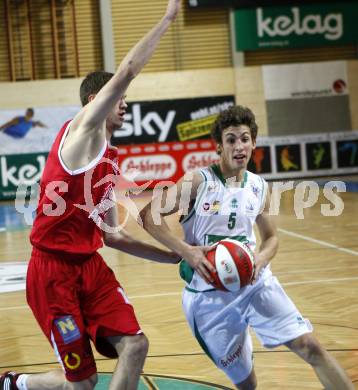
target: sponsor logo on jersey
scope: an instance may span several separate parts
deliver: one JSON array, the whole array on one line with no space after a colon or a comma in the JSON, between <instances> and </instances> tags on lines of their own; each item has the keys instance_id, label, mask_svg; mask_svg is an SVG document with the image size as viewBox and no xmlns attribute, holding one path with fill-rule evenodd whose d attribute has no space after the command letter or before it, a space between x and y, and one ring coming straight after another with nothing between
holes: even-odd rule
<instances>
[{"instance_id":1,"label":"sponsor logo on jersey","mask_svg":"<svg viewBox=\"0 0 358 390\"><path fill-rule=\"evenodd\" d=\"M217 183L212 184L208 185L208 193L212 193L220 191L219 190L219 184Z\"/></svg>"},{"instance_id":2,"label":"sponsor logo on jersey","mask_svg":"<svg viewBox=\"0 0 358 390\"><path fill-rule=\"evenodd\" d=\"M237 209L238 207L238 200L235 198L233 198L231 202L231 209Z\"/></svg>"},{"instance_id":3,"label":"sponsor logo on jersey","mask_svg":"<svg viewBox=\"0 0 358 390\"><path fill-rule=\"evenodd\" d=\"M219 360L219 364L223 367L225 368L232 365L241 355L242 351L242 345L238 345L238 346L233 353L230 353Z\"/></svg>"},{"instance_id":4,"label":"sponsor logo on jersey","mask_svg":"<svg viewBox=\"0 0 358 390\"><path fill-rule=\"evenodd\" d=\"M220 209L220 201L216 200L215 200L213 204L212 204L210 208L210 212L211 212L215 215L216 213L217 215Z\"/></svg>"},{"instance_id":5,"label":"sponsor logo on jersey","mask_svg":"<svg viewBox=\"0 0 358 390\"><path fill-rule=\"evenodd\" d=\"M257 197L258 197L259 191L259 187L254 184L253 183L251 187L253 194Z\"/></svg>"},{"instance_id":6,"label":"sponsor logo on jersey","mask_svg":"<svg viewBox=\"0 0 358 390\"><path fill-rule=\"evenodd\" d=\"M255 215L255 206L253 202L254 201L248 200L245 207L246 213L247 216L251 216Z\"/></svg>"},{"instance_id":7,"label":"sponsor logo on jersey","mask_svg":"<svg viewBox=\"0 0 358 390\"><path fill-rule=\"evenodd\" d=\"M79 329L74 319L71 315L61 317L54 320L55 325L56 325L59 332L62 337L65 344L68 344L72 342L81 338L81 334Z\"/></svg>"},{"instance_id":8,"label":"sponsor logo on jersey","mask_svg":"<svg viewBox=\"0 0 358 390\"><path fill-rule=\"evenodd\" d=\"M220 209L220 201L216 200L211 204L209 202L205 202L203 205L203 209L204 211L208 211L211 215L217 215Z\"/></svg>"}]
</instances>

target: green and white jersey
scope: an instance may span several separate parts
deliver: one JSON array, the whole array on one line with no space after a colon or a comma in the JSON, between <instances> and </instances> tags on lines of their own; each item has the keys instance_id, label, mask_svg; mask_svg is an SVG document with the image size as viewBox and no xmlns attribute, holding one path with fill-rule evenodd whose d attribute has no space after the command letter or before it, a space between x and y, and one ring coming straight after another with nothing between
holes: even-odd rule
<instances>
[{"instance_id":1,"label":"green and white jersey","mask_svg":"<svg viewBox=\"0 0 358 390\"><path fill-rule=\"evenodd\" d=\"M257 216L263 211L267 192L267 182L257 175L245 170L243 181L239 183L224 179L218 165L213 165L199 171L203 178L203 182L199 187L194 205L189 213L181 222L184 231L185 241L190 244L200 246L213 244L221 239L229 237L246 243L254 252L256 245L256 238L254 232L254 225ZM186 281L189 288L198 291L205 291L214 288L208 284L183 261L180 268L182 278Z\"/></svg>"}]
</instances>

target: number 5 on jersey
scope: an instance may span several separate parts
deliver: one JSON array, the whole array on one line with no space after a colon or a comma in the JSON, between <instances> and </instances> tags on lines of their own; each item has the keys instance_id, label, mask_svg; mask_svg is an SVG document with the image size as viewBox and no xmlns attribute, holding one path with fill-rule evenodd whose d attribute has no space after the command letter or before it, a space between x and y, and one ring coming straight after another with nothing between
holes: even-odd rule
<instances>
[{"instance_id":1,"label":"number 5 on jersey","mask_svg":"<svg viewBox=\"0 0 358 390\"><path fill-rule=\"evenodd\" d=\"M236 224L236 216L237 218L236 212L231 212L229 218L228 223L228 227L230 230L234 229L234 228Z\"/></svg>"}]
</instances>

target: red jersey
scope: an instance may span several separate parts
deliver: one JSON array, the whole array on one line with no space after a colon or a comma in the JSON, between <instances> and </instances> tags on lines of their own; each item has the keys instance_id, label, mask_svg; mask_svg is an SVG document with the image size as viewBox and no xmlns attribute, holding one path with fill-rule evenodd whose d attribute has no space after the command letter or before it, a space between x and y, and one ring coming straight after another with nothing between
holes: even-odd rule
<instances>
[{"instance_id":1,"label":"red jersey","mask_svg":"<svg viewBox=\"0 0 358 390\"><path fill-rule=\"evenodd\" d=\"M71 122L66 122L59 132L50 151L40 183L40 197L36 216L30 237L31 244L40 250L62 252L81 255L88 255L93 253L98 249L103 246L101 225L106 212L113 204L112 196L115 183L115 178L118 173L117 153L105 142L98 156L86 167L73 171L69 170L61 159L60 152Z\"/></svg>"}]
</instances>

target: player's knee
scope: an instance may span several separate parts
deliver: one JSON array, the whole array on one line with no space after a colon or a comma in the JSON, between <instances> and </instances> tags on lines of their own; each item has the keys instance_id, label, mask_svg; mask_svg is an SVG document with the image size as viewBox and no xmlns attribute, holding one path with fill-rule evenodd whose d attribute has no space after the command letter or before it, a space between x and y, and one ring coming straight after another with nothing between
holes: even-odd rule
<instances>
[{"instance_id":1,"label":"player's knee","mask_svg":"<svg viewBox=\"0 0 358 390\"><path fill-rule=\"evenodd\" d=\"M149 342L146 336L142 334L142 335L128 337L126 341L126 348L129 355L138 359L145 359L146 356L148 352L149 346Z\"/></svg>"},{"instance_id":2,"label":"player's knee","mask_svg":"<svg viewBox=\"0 0 358 390\"><path fill-rule=\"evenodd\" d=\"M314 337L305 335L299 338L291 349L295 352L307 362L313 366L319 363L323 357L324 351L322 347L319 343Z\"/></svg>"},{"instance_id":3,"label":"player's knee","mask_svg":"<svg viewBox=\"0 0 358 390\"><path fill-rule=\"evenodd\" d=\"M98 382L98 378L97 374L95 374L90 377L80 382L66 382L65 387L64 385L64 390L93 390Z\"/></svg>"},{"instance_id":4,"label":"player's knee","mask_svg":"<svg viewBox=\"0 0 358 390\"><path fill-rule=\"evenodd\" d=\"M242 382L238 384L236 384L236 387L240 390L252 390L256 389L257 385L257 381L256 376L254 370L252 370L252 371L248 377Z\"/></svg>"},{"instance_id":5,"label":"player's knee","mask_svg":"<svg viewBox=\"0 0 358 390\"><path fill-rule=\"evenodd\" d=\"M94 389L98 381L98 377L97 374L95 374L91 376L88 380L88 382L89 386L93 386L89 388L91 389Z\"/></svg>"}]
</instances>

